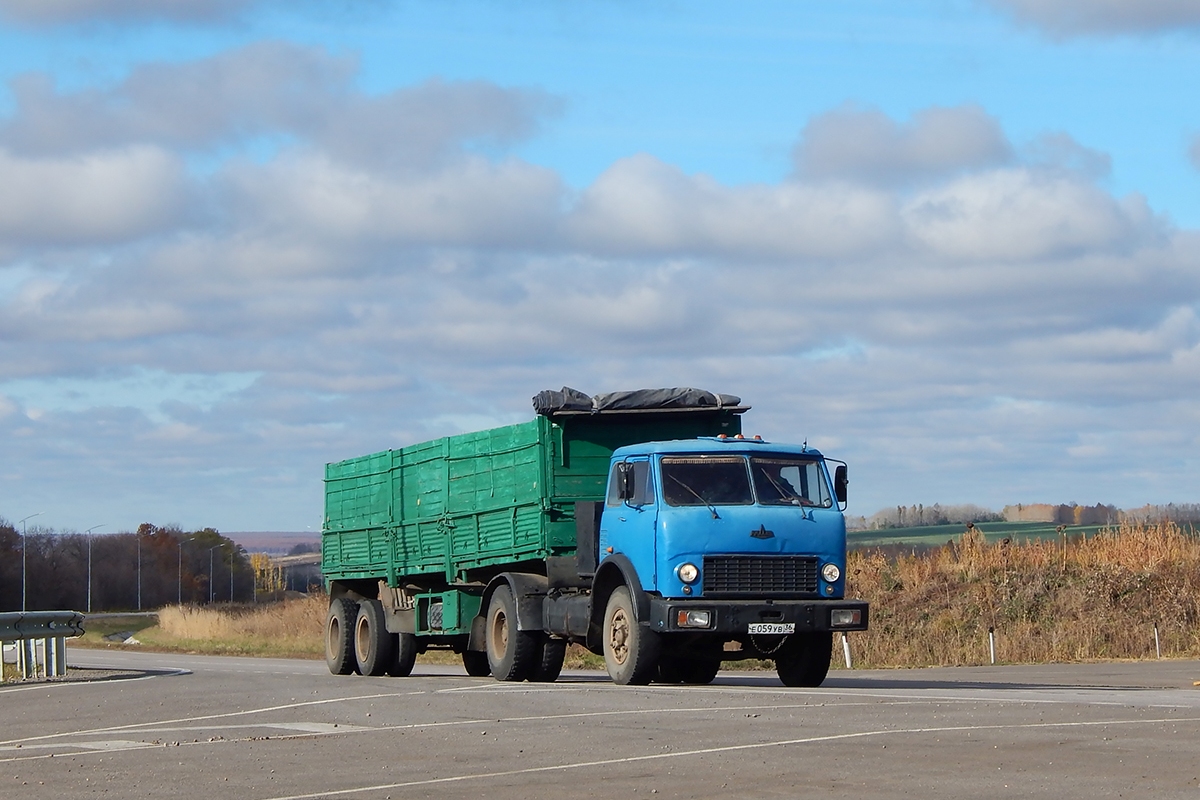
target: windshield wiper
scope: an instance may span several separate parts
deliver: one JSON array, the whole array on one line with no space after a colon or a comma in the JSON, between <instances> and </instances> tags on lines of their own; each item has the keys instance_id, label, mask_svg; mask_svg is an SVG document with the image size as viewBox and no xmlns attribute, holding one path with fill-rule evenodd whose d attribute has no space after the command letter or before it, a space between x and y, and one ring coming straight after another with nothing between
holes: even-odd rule
<instances>
[{"instance_id":1,"label":"windshield wiper","mask_svg":"<svg viewBox=\"0 0 1200 800\"><path fill-rule=\"evenodd\" d=\"M810 500L798 493L788 486L786 487L782 484L773 476L764 470L761 474L769 481L772 486L779 494L782 501L788 504L803 506L808 506L815 505Z\"/></svg>"},{"instance_id":2,"label":"windshield wiper","mask_svg":"<svg viewBox=\"0 0 1200 800\"><path fill-rule=\"evenodd\" d=\"M720 518L715 507L710 503L694 489L673 475L668 476L673 481L693 495L697 499L708 508L715 520Z\"/></svg>"}]
</instances>

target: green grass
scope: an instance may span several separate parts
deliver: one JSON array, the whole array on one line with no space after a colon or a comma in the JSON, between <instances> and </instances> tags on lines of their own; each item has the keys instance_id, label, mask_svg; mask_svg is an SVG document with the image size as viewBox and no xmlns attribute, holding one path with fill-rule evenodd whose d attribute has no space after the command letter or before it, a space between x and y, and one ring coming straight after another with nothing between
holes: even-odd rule
<instances>
[{"instance_id":1,"label":"green grass","mask_svg":"<svg viewBox=\"0 0 1200 800\"><path fill-rule=\"evenodd\" d=\"M892 545L927 547L944 545L949 541L959 541L967 528L963 523L877 530L852 531L847 533L847 543L849 548L865 548ZM1060 539L1064 534L1071 537L1084 536L1091 537L1109 525L1068 526L1060 533L1056 524L1039 522L985 522L975 524L975 528L981 532L989 543L999 542L1007 538L1015 542L1023 542Z\"/></svg>"},{"instance_id":2,"label":"green grass","mask_svg":"<svg viewBox=\"0 0 1200 800\"><path fill-rule=\"evenodd\" d=\"M70 645L76 645L86 647L106 647L117 643L108 641L104 637L117 633L128 632L136 637L143 631L157 625L157 618L152 615L105 616L98 618L93 617L85 619L85 634L81 637L70 640Z\"/></svg>"}]
</instances>

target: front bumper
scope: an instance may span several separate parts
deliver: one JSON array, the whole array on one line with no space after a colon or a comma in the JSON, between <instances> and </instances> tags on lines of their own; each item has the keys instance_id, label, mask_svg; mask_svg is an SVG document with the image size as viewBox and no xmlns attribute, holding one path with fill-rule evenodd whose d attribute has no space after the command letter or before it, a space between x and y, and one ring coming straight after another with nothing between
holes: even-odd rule
<instances>
[{"instance_id":1,"label":"front bumper","mask_svg":"<svg viewBox=\"0 0 1200 800\"><path fill-rule=\"evenodd\" d=\"M671 599L650 595L649 627L653 630L665 633L671 632L745 634L749 631L749 625L759 623L794 624L795 632L860 631L868 629L869 605L866 601L848 599L842 600L806 599L801 600L749 601L690 599ZM711 612L711 624L708 628L682 627L677 624L680 613L693 610L707 610ZM859 612L857 623L833 625L831 621L834 610Z\"/></svg>"}]
</instances>

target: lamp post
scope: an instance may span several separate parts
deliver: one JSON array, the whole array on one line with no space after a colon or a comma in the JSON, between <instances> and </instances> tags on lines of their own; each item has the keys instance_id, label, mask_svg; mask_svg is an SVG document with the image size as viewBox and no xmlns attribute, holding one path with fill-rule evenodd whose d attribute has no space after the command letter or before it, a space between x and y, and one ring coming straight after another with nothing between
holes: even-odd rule
<instances>
[{"instance_id":1,"label":"lamp post","mask_svg":"<svg viewBox=\"0 0 1200 800\"><path fill-rule=\"evenodd\" d=\"M93 541L92 532L93 531L106 525L102 524L91 527L84 532L87 537L88 547L88 567L87 590L87 614L92 613L92 545Z\"/></svg>"},{"instance_id":2,"label":"lamp post","mask_svg":"<svg viewBox=\"0 0 1200 800\"><path fill-rule=\"evenodd\" d=\"M26 567L27 561L26 556L27 550L26 527L26 521L42 514L46 512L37 512L26 517L20 520L22 527L22 612L27 611L27 591L26 587L27 577Z\"/></svg>"},{"instance_id":3,"label":"lamp post","mask_svg":"<svg viewBox=\"0 0 1200 800\"><path fill-rule=\"evenodd\" d=\"M214 569L213 552L215 549L219 549L220 545L217 545L208 549L210 560L210 578L209 582L210 594L210 604L214 603L215 596L214 577Z\"/></svg>"},{"instance_id":4,"label":"lamp post","mask_svg":"<svg viewBox=\"0 0 1200 800\"><path fill-rule=\"evenodd\" d=\"M178 573L177 604L181 606L182 604L182 549L184 544L189 540L186 538L181 538L178 544L179 551L178 560Z\"/></svg>"},{"instance_id":5,"label":"lamp post","mask_svg":"<svg viewBox=\"0 0 1200 800\"><path fill-rule=\"evenodd\" d=\"M135 534L137 545L137 607L138 611L142 611L142 595L141 591L142 587L141 572L141 534L140 531Z\"/></svg>"}]
</instances>

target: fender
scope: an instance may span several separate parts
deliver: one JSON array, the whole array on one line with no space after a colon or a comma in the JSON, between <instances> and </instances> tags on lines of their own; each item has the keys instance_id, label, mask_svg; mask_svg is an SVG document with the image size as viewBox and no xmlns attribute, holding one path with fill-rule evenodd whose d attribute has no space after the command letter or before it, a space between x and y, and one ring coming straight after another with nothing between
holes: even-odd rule
<instances>
[{"instance_id":1,"label":"fender","mask_svg":"<svg viewBox=\"0 0 1200 800\"><path fill-rule=\"evenodd\" d=\"M528 573L502 573L491 580L481 597L481 613L473 619L468 649L483 651L485 647L485 632L487 610L492 596L500 586L508 586L512 592L516 603L517 617L517 629L521 631L543 631L543 607L548 588L548 580L546 576Z\"/></svg>"},{"instance_id":2,"label":"fender","mask_svg":"<svg viewBox=\"0 0 1200 800\"><path fill-rule=\"evenodd\" d=\"M650 616L650 603L648 595L644 591L635 568L626 556L618 553L606 558L599 566L593 579L592 592L593 600L592 618L598 629L603 623L603 616L608 597L614 589L623 584L628 586L633 600L636 619L641 624L648 624Z\"/></svg>"}]
</instances>

